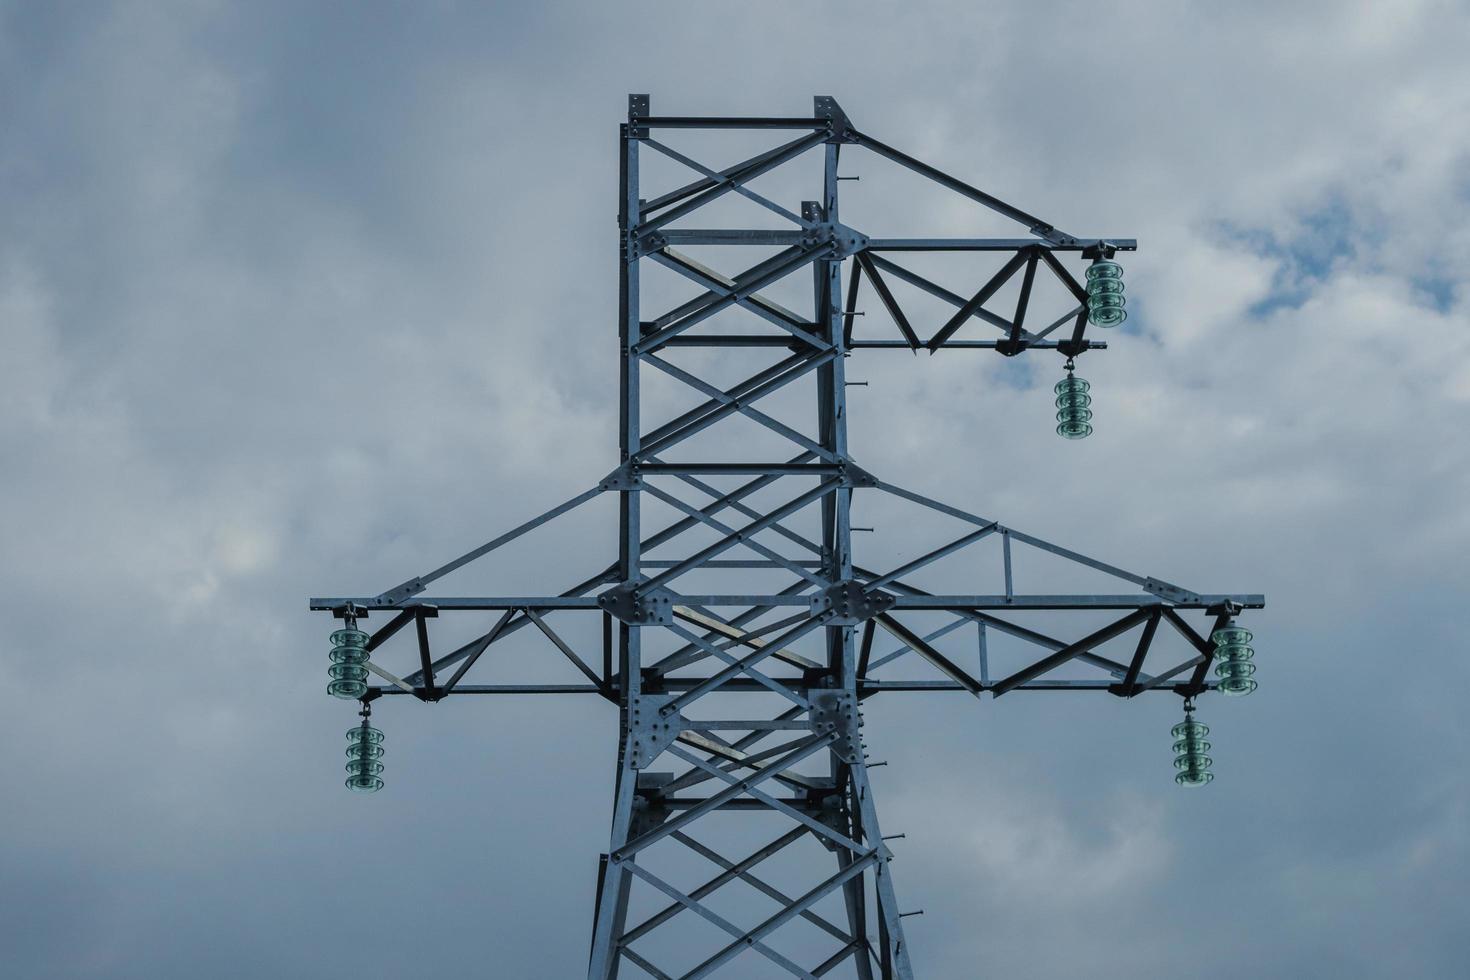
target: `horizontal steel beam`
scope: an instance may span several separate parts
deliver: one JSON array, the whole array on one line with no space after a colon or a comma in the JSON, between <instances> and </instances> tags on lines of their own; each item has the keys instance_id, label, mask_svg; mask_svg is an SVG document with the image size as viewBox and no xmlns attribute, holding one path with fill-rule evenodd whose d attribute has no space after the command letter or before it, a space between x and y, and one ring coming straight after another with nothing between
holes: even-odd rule
<instances>
[{"instance_id":1,"label":"horizontal steel beam","mask_svg":"<svg viewBox=\"0 0 1470 980\"><path fill-rule=\"evenodd\" d=\"M1243 608L1262 609L1266 603L1262 594L1201 594L1186 600L1173 600L1147 593L1108 595L963 595L897 596L892 607L896 609L964 610L1034 609L1051 610L1138 609L1160 607L1179 609L1205 609L1230 602ZM436 606L440 611L525 609L601 609L596 596L559 597L553 596L495 597L418 597L413 602ZM675 593L674 598L685 605L722 606L809 606L810 598L804 595L754 594L683 595ZM370 609L399 609L397 603L373 597L320 597L310 599L310 609L318 611L335 609L350 603Z\"/></svg>"}]
</instances>

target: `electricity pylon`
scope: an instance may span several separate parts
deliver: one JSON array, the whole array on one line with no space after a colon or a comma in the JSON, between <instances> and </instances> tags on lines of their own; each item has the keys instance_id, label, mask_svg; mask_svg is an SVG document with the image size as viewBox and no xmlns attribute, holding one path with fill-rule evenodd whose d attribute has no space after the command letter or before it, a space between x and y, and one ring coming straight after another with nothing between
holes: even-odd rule
<instances>
[{"instance_id":1,"label":"electricity pylon","mask_svg":"<svg viewBox=\"0 0 1470 980\"><path fill-rule=\"evenodd\" d=\"M346 621L334 635L331 693L363 701L363 724L349 732L349 787L380 788L382 737L366 718L374 699L404 693L430 703L451 695L550 692L600 695L620 708L617 772L610 844L600 863L588 977L609 980L630 964L652 978L763 975L911 978L913 970L860 732L864 700L891 690L999 695L1019 690L1098 691L1121 697L1168 690L1192 703L1206 689L1245 694L1253 688L1250 637L1234 616L1264 603L1262 595L1201 593L1132 573L924 495L859 467L848 450L845 364L852 351L987 348L1007 356L1047 349L1067 357L1067 377L1057 385L1058 433L1074 439L1092 432L1087 383L1072 376L1073 358L1106 346L1087 327L1116 325L1124 317L1119 253L1135 249L1133 239L1072 235L856 130L833 98L817 97L810 118L655 117L646 95L633 95L620 135L620 465L594 487L443 566L372 597L313 598L310 605ZM434 582L603 494L617 495L617 560L557 596L425 597ZM872 238L839 220L839 160L844 146L867 150L1022 226L1024 238ZM849 512L857 494L878 495L965 530L882 573L858 564ZM585 678L585 684L462 684L486 650L531 626ZM654 137L666 130L793 130L797 137L721 170L711 168ZM1019 592L1012 549L1112 583L1108 593ZM791 211L752 185L814 150L822 157L820 196ZM1001 591L925 589L915 579L932 564L985 549ZM957 294L912 269L913 255L964 251L1002 264ZM732 194L781 218L780 228L702 228L684 223ZM649 367L698 396L687 410L645 425L640 388ZM1200 786L1210 778L1204 727L1187 716L1175 731L1179 783ZM692 297L649 318L641 305L649 262L694 286ZM651 150L691 171L688 182L649 199L640 194L640 152ZM417 636L418 670L398 678L369 657L410 622ZM448 615L486 618L472 641L435 657L426 621ZM898 282L954 309L924 339L893 288ZM801 381L816 398L814 430L777 418L775 405ZM602 666L566 638L577 616L602 619ZM700 246L761 256L732 275L716 271L688 254ZM805 269L813 270L810 313L797 312L773 297ZM1153 669L1160 625L1184 638L1186 659ZM737 881L767 906L738 923L728 898ZM1064 300L1059 315L1036 325L1042 276ZM881 308L892 336L855 336L855 318ZM789 448L774 459L767 445L730 431L735 422L756 426ZM927 679L881 677L888 662L926 663ZM709 377L743 358L761 366L732 384ZM760 822L780 832L754 846L740 842ZM357 623L374 612L390 617L371 637ZM658 531L644 530L645 509L669 515ZM691 854L711 866L685 885ZM879 632L897 640L897 650L873 654ZM877 300L872 311L856 310L865 282ZM1064 263L1090 259L1084 286ZM772 883L776 873L809 875L794 887ZM1208 617L1203 632L1185 620L1191 611ZM733 574L745 588L711 589ZM1040 613L1060 628L1022 623ZM1010 644L1003 672L997 640ZM654 901L631 922L630 908Z\"/></svg>"}]
</instances>

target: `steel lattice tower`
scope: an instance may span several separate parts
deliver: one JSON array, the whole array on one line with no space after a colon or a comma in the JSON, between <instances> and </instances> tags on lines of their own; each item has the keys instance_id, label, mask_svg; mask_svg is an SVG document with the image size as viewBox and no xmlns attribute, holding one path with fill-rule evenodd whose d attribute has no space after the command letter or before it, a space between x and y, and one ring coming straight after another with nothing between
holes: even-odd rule
<instances>
[{"instance_id":1,"label":"steel lattice tower","mask_svg":"<svg viewBox=\"0 0 1470 980\"><path fill-rule=\"evenodd\" d=\"M1164 690L1191 700L1205 690L1253 688L1234 615L1264 605L1260 594L1202 594L1129 572L907 489L859 467L848 453L845 362L851 351L986 348L1011 356L1044 348L1071 357L1107 346L1087 333L1099 310L1063 260L1104 262L1136 245L1130 238L1077 237L857 131L833 98L817 97L811 118L654 117L646 95L631 96L620 145L620 466L588 491L435 570L374 597L312 598L310 605L346 621L335 637L333 693L369 704L383 695L407 694L430 703L453 694L583 692L619 705L618 763L610 845L601 860L588 977L603 980L631 972L654 977L752 976L757 964L795 976L913 977L909 952L859 731L864 700L890 690L1004 694L1014 690L1097 691L1123 697ZM426 597L429 584L602 494L618 495L617 561L555 596ZM871 238L839 221L839 154L847 146L868 150L1023 226L1017 238ZM968 526L965 533L880 574L856 563L849 511L856 491L893 498ZM585 685L461 684L486 649L530 626L586 676ZM717 171L664 144L653 134L667 130L793 130L797 138ZM1111 594L1027 594L1014 588L1013 545L1114 580ZM987 539L995 552L997 593L933 592L911 582L919 570ZM1005 261L968 296L956 294L889 257L924 252L994 252ZM794 213L748 186L812 150L823 155L820 196ZM710 229L680 224L731 193L782 217L790 230ZM704 377L673 359L695 349L769 355L770 363L732 385ZM639 383L649 367L699 395L693 409L645 425ZM695 284L697 296L649 318L641 306L640 273L650 261ZM816 431L810 435L764 411L761 403L798 382L814 387ZM695 179L652 200L640 197L640 150L677 160ZM738 415L792 445L780 459L745 457L719 426ZM897 280L955 308L925 342L891 288ZM418 670L399 678L368 657L410 622L416 627ZM687 947L695 916L719 939L684 969L657 962L661 938L676 932ZM486 618L476 639L435 657L426 620L450 615ZM680 250L698 246L749 246L768 255L731 276L715 271ZM799 846L821 855L826 868L795 889L772 885L765 861L784 866ZM1037 274L1054 276L1069 298L1064 312L1033 331L1028 315ZM551 621L602 618L602 670L595 669ZM381 737L365 721L353 738L356 788L376 789ZM1107 615L1107 624L1068 640L1017 622L1017 615L1039 611L1056 618ZM855 307L865 283L897 332L889 339L854 337ZM821 960L801 965L779 949L781 931L799 921L827 944ZM773 286L809 268L813 271L811 313L799 314L768 297ZM715 908L737 881L768 903L754 921L736 923ZM706 594L687 585L718 575L765 576L784 574L783 585ZM992 678L987 635L1034 650L1024 666ZM1155 671L1148 658L1161 624L1183 637L1190 655ZM674 885L659 861L669 851L709 868L696 887ZM878 666L911 653L928 663L931 680L878 679ZM726 854L733 822L758 820L780 833ZM964 633L977 638L978 670L966 669L942 644ZM1180 782L1202 784L1199 742L1181 742ZM643 526L645 505L656 500L678 516L651 533ZM1016 305L1003 316L985 305L1016 280ZM1098 648L1131 632L1129 656L1113 659ZM630 915L634 892L658 899L654 914ZM872 653L880 630L901 645L886 656ZM357 622L377 612L389 617L370 637ZM747 320L739 332L713 332L711 321ZM921 615L945 617L937 630L912 624ZM987 339L957 337L979 320ZM1185 620L1191 610L1206 617L1202 631ZM388 683L366 685L369 669Z\"/></svg>"}]
</instances>

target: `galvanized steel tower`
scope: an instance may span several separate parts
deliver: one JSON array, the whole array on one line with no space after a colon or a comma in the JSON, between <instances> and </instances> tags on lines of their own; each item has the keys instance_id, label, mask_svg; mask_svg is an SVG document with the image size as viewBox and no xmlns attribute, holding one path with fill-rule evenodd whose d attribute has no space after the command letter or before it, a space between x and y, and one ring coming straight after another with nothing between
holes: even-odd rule
<instances>
[{"instance_id":1,"label":"galvanized steel tower","mask_svg":"<svg viewBox=\"0 0 1470 980\"><path fill-rule=\"evenodd\" d=\"M998 696L1017 690L1096 691L1124 698L1165 690L1192 701L1207 689L1246 694L1253 688L1250 637L1234 616L1264 603L1260 594L1203 594L1118 568L921 494L859 467L848 451L845 365L853 351L986 348L1007 356L1048 349L1067 359L1068 379L1057 385L1058 433L1076 439L1091 432L1087 383L1071 376L1072 358L1105 346L1087 328L1123 320L1121 270L1111 258L1136 247L1132 238L1077 237L859 132L832 98L818 96L809 118L653 116L647 95L634 95L620 139L620 465L588 491L437 569L373 597L312 598L311 607L346 621L334 636L332 694L364 702L402 693L430 703L457 694L556 693L596 695L620 709L611 840L600 864L588 978L758 976L911 978L914 974L860 730L864 700L889 691L939 691ZM619 499L616 560L557 596L428 597L429 584L604 493ZM840 221L838 163L845 146L870 152L1019 224L1014 238L875 238ZM967 528L881 573L858 563L849 513L855 494L878 494ZM529 625L586 678L584 684L461 684L484 651ZM791 131L796 137L724 169L714 169L659 140L667 130ZM1017 590L1013 547L1115 582L1106 594ZM1000 265L960 295L893 258L935 252L991 253ZM983 542L995 561L993 587L934 591L913 584L918 572ZM794 211L752 188L752 182L810 153L822 157L819 193ZM685 222L733 193L781 218L780 229L702 227ZM365 720L349 733L349 786L377 789L383 738ZM698 397L688 410L645 422L639 386L650 368ZM648 315L640 277L651 262L696 287L691 299ZM476 639L435 657L426 621L449 615L486 618ZM676 160L693 179L650 199L641 196L640 153ZM400 678L370 658L387 640L412 622L419 669ZM1208 782L1203 725L1179 726L1180 784ZM903 310L893 285L898 282L954 309L927 329ZM602 619L601 667L556 627L576 616ZM702 246L741 247L761 258L728 275L687 254ZM815 398L814 427L780 419L771 405L801 387ZM810 310L798 313L769 294L808 267L812 272ZM1037 276L1052 277L1067 300L1057 317L1032 318ZM1183 639L1189 653L1156 669L1149 658L1162 624ZM729 435L731 419L757 426L787 450ZM734 384L710 377L741 358L762 362ZM999 671L994 639L1033 653ZM890 678L882 668L899 659L921 666L926 678ZM736 887L765 906L734 922ZM649 504L670 516L654 531L643 526ZM1078 258L1091 261L1085 287L1067 267ZM357 622L379 612L388 620L370 636ZM777 867L807 878L777 886L770 870ZM1061 626L1044 630L1021 620L1039 612ZM871 312L856 309L865 283L876 301ZM891 635L899 647L874 653L879 634ZM1015 293L1004 313L986 307ZM685 884L694 860L708 869ZM711 588L733 576L742 588Z\"/></svg>"}]
</instances>

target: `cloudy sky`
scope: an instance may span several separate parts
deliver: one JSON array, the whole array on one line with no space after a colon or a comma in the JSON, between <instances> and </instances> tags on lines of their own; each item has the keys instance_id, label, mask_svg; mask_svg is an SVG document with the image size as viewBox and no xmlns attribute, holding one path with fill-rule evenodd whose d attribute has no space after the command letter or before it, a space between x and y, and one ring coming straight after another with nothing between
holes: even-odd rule
<instances>
[{"instance_id":1,"label":"cloudy sky","mask_svg":"<svg viewBox=\"0 0 1470 980\"><path fill-rule=\"evenodd\" d=\"M584 973L597 854L605 845L617 715L591 698L388 700L373 717L388 734L388 789L366 798L342 790L339 765L352 707L324 696L328 619L306 612L307 595L377 593L587 487L616 464L616 132L632 91L669 113L805 115L813 93L836 96L860 128L1078 233L1139 238L1126 263L1135 316L1084 369L1095 387L1098 433L1075 445L1050 434L1054 355L1021 366L984 352L853 357L853 448L867 467L900 483L1198 591L1265 591L1269 608L1253 616L1262 690L1247 700L1202 699L1220 778L1198 793L1172 785L1168 734L1177 698L884 696L868 713L885 832L904 832L893 864L921 977L1452 977L1470 972L1463 931L1470 881L1466 620L1470 543L1470 231L1470 9L1462 3L838 3L0 3L0 685L0 960L13 978L498 976L564 979ZM485 573L484 587L554 591L602 565L614 539L601 511ZM964 233L976 211L914 197L898 184L861 215L867 234ZM882 197L883 171L852 156L857 189Z\"/></svg>"}]
</instances>

